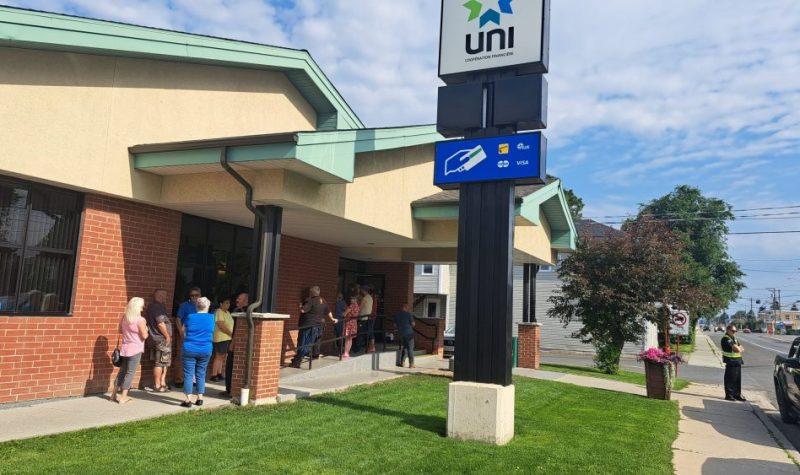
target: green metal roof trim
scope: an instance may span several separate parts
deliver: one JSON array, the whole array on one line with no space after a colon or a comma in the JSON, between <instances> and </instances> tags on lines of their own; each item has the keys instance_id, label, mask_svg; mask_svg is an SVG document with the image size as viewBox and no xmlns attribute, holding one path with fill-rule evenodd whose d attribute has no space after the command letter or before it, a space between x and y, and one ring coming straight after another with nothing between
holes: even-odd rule
<instances>
[{"instance_id":1,"label":"green metal roof trim","mask_svg":"<svg viewBox=\"0 0 800 475\"><path fill-rule=\"evenodd\" d=\"M237 138L163 144L134 146L129 149L134 158L134 167L139 170L156 172L159 167L186 166L189 174L193 165L218 165L222 146L229 146L229 162L236 163L275 160L295 159L317 168L343 182L353 182L354 174L355 154L428 144L442 139L433 125L407 127L329 131L297 132L293 134L278 134L261 136L263 143L259 143L259 136L254 137L248 145L235 145L242 142L242 138ZM275 142L274 137L282 137L280 142Z\"/></svg>"},{"instance_id":2,"label":"green metal roof trim","mask_svg":"<svg viewBox=\"0 0 800 475\"><path fill-rule=\"evenodd\" d=\"M541 225L540 208L550 226L551 234L551 247L560 250L574 250L576 246L576 231L560 180L555 180L530 194L522 197L521 202L515 206L515 215L523 218L535 225ZM422 220L450 220L458 218L458 205L449 202L425 204L422 200L414 203L413 212L413 217Z\"/></svg>"},{"instance_id":3,"label":"green metal roof trim","mask_svg":"<svg viewBox=\"0 0 800 475\"><path fill-rule=\"evenodd\" d=\"M540 209L547 220L551 231L551 247L560 250L575 250L577 233L563 189L561 180L556 180L533 193L523 198L521 208L521 216L536 225L541 225L540 214Z\"/></svg>"},{"instance_id":4,"label":"green metal roof trim","mask_svg":"<svg viewBox=\"0 0 800 475\"><path fill-rule=\"evenodd\" d=\"M0 6L0 45L13 47L179 61L210 65L219 65L278 71L282 71L317 112L319 129L351 129L364 128L363 124L319 67L307 51L265 45L106 21Z\"/></svg>"}]
</instances>

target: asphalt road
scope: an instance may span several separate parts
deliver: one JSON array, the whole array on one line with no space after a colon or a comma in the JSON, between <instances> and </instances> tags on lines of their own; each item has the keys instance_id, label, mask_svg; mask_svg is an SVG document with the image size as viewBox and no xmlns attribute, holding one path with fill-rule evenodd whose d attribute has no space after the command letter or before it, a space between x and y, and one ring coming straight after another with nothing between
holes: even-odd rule
<instances>
[{"instance_id":1,"label":"asphalt road","mask_svg":"<svg viewBox=\"0 0 800 475\"><path fill-rule=\"evenodd\" d=\"M745 348L744 357L744 365L742 369L742 387L745 392L749 390L762 391L766 393L773 406L778 407L775 397L773 379L773 369L774 359L777 354L786 355L795 336L771 336L759 333L744 334L740 332L737 337ZM724 368L712 368L687 365L679 365L679 377L695 382L707 384L723 384ZM800 450L800 426L783 423L777 411L766 413L775 425L786 435L796 449ZM549 355L543 352L542 361L546 363L587 366L593 366L591 357L570 355L566 356L558 355ZM630 371L643 372L643 366L633 358L622 358L621 368ZM705 332L714 342L718 349L723 333ZM725 396L721 392L720 397Z\"/></svg>"}]
</instances>

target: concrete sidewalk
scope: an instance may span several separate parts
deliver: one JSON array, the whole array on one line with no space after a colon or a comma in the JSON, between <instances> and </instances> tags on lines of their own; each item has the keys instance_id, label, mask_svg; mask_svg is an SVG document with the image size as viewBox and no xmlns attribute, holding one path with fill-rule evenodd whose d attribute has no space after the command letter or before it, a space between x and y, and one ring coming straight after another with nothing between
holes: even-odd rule
<instances>
[{"instance_id":1,"label":"concrete sidewalk","mask_svg":"<svg viewBox=\"0 0 800 475\"><path fill-rule=\"evenodd\" d=\"M706 335L698 331L695 336L695 344L694 351L687 355L688 359L688 364L692 366L698 366L718 368L724 368L721 358L720 349L717 348L712 340Z\"/></svg>"}]
</instances>

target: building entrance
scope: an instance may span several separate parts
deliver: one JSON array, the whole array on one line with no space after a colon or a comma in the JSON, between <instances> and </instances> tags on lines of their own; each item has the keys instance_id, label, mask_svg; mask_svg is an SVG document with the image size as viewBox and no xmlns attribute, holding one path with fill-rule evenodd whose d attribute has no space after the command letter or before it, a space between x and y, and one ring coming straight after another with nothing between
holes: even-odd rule
<instances>
[{"instance_id":1,"label":"building entrance","mask_svg":"<svg viewBox=\"0 0 800 475\"><path fill-rule=\"evenodd\" d=\"M249 284L253 233L252 229L184 214L182 220L175 288L175 297L173 301L174 311L187 297L189 289L196 286L201 288L202 294L210 299L215 307L223 299L232 297L241 292L247 292Z\"/></svg>"}]
</instances>

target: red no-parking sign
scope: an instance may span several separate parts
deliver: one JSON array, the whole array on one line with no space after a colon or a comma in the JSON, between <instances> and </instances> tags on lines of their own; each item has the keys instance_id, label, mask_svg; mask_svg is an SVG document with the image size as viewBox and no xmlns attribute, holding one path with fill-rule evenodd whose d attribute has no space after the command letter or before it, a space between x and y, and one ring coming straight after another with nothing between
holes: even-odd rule
<instances>
[{"instance_id":1,"label":"red no-parking sign","mask_svg":"<svg viewBox=\"0 0 800 475\"><path fill-rule=\"evenodd\" d=\"M690 320L687 312L682 310L676 312L671 316L670 329L670 333L673 335L689 336L689 324Z\"/></svg>"}]
</instances>

